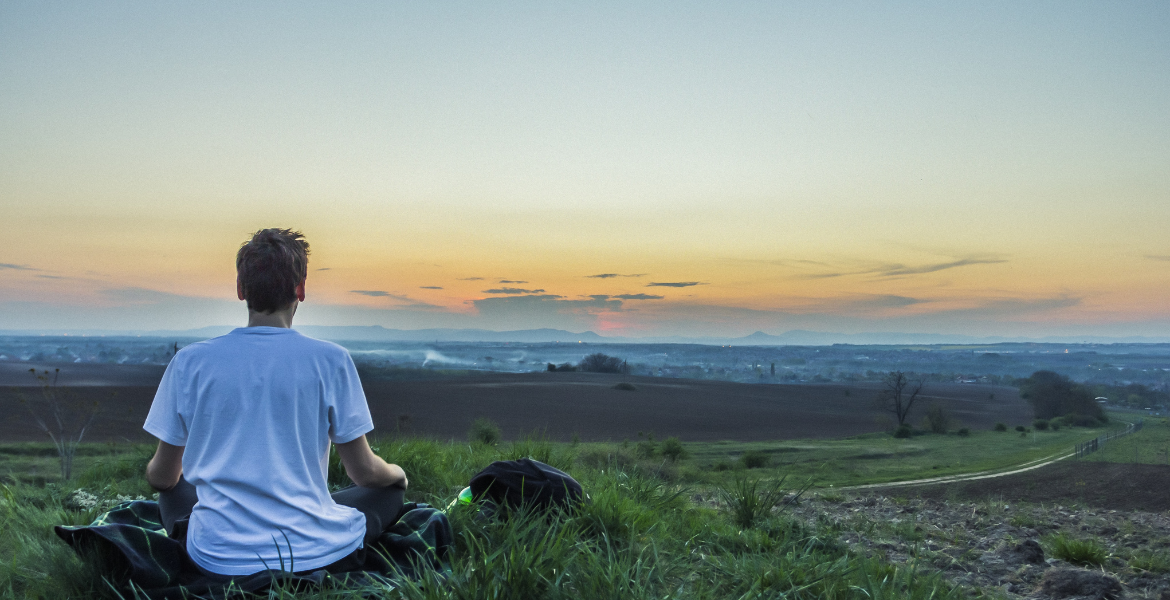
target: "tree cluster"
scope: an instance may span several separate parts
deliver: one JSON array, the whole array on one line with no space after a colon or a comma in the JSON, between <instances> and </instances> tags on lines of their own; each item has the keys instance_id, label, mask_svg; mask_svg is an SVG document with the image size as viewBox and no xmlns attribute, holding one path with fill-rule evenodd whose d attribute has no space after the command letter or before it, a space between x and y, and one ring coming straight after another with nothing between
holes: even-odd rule
<instances>
[{"instance_id":1,"label":"tree cluster","mask_svg":"<svg viewBox=\"0 0 1170 600\"><path fill-rule=\"evenodd\" d=\"M1029 401L1033 407L1036 419L1051 419L1068 415L1090 417L1103 421L1107 420L1103 410L1096 401L1092 391L1083 385L1073 382L1066 376L1050 371L1036 371L1028 378L1019 382L1021 397Z\"/></svg>"},{"instance_id":2,"label":"tree cluster","mask_svg":"<svg viewBox=\"0 0 1170 600\"><path fill-rule=\"evenodd\" d=\"M587 356L579 362L577 366L580 371L587 372L628 374L630 369L626 361L620 358L611 356L601 353L595 353Z\"/></svg>"}]
</instances>

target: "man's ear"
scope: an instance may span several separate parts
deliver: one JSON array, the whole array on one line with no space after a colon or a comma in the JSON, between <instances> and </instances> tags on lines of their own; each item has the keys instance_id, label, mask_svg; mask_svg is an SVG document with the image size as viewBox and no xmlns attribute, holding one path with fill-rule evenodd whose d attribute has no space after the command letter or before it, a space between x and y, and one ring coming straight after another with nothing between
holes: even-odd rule
<instances>
[{"instance_id":1,"label":"man's ear","mask_svg":"<svg viewBox=\"0 0 1170 600\"><path fill-rule=\"evenodd\" d=\"M245 300L244 289L242 282L238 277L237 280L237 295L239 300Z\"/></svg>"},{"instance_id":2,"label":"man's ear","mask_svg":"<svg viewBox=\"0 0 1170 600\"><path fill-rule=\"evenodd\" d=\"M303 302L305 299L305 280L302 280L295 289L296 296L299 302Z\"/></svg>"}]
</instances>

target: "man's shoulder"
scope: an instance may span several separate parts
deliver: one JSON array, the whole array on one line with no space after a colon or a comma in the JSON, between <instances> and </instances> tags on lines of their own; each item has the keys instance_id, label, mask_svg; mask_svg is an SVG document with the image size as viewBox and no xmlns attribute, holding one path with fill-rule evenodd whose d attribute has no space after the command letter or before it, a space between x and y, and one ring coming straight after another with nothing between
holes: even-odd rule
<instances>
[{"instance_id":1,"label":"man's shoulder","mask_svg":"<svg viewBox=\"0 0 1170 600\"><path fill-rule=\"evenodd\" d=\"M348 355L348 351L342 346L333 342L308 336L295 330L292 330L298 343L302 344L307 348L326 353L343 354Z\"/></svg>"},{"instance_id":2,"label":"man's shoulder","mask_svg":"<svg viewBox=\"0 0 1170 600\"><path fill-rule=\"evenodd\" d=\"M349 352L343 347L333 342L310 337L291 329L264 328L264 331L250 331L246 328L239 328L227 334L191 344L181 349L175 358L181 361L190 361L201 362L209 360L214 361L234 353L255 351L258 347L270 351L279 351L283 353L299 355L303 357L315 357L338 361L349 360Z\"/></svg>"}]
</instances>

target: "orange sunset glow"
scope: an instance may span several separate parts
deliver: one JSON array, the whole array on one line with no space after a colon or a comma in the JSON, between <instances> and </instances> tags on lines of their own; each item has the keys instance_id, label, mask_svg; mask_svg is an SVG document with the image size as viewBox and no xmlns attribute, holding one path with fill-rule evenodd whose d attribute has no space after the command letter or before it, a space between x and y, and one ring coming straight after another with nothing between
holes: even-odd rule
<instances>
[{"instance_id":1,"label":"orange sunset glow","mask_svg":"<svg viewBox=\"0 0 1170 600\"><path fill-rule=\"evenodd\" d=\"M312 246L307 300L297 318L304 325L379 325L389 328L563 329L612 336L741 336L755 331L900 332L990 336L1142 336L1170 340L1170 78L1170 10L1163 4L846 5L736 4L707 6L506 4L495 6L168 6L7 4L0 8L0 233L0 330L23 331L186 329L239 323L246 315L234 296L234 252L251 231L272 226L301 229Z\"/></svg>"}]
</instances>

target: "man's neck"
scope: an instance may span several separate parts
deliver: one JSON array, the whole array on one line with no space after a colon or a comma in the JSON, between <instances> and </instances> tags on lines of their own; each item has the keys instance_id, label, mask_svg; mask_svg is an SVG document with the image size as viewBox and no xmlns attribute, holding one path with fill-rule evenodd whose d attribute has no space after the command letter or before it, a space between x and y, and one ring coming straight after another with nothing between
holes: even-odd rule
<instances>
[{"instance_id":1,"label":"man's neck","mask_svg":"<svg viewBox=\"0 0 1170 600\"><path fill-rule=\"evenodd\" d=\"M294 300L288 307L269 313L265 313L249 310L249 317L247 327L253 327L262 326L284 328L291 328L292 320L297 308L298 302Z\"/></svg>"}]
</instances>

